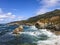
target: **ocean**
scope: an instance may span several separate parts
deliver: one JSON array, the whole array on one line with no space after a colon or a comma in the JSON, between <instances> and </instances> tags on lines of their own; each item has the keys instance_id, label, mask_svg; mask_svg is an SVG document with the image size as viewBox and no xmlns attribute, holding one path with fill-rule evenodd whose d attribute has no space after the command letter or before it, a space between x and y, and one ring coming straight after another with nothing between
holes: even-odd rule
<instances>
[{"instance_id":1,"label":"ocean","mask_svg":"<svg viewBox=\"0 0 60 45\"><path fill-rule=\"evenodd\" d=\"M49 31L47 30L49 29L37 29L34 25L32 26L23 26L23 32L19 32L19 34L13 34L13 30L19 26L14 25L10 26L4 25L0 25L0 45L60 45L59 41L60 43L59 39L60 41L60 36L58 36L53 33Z\"/></svg>"}]
</instances>

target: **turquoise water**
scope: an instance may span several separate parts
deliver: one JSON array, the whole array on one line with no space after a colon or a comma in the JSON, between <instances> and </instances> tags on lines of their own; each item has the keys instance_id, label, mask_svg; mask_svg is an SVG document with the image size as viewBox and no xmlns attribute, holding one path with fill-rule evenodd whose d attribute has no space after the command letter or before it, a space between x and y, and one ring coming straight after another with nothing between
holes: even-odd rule
<instances>
[{"instance_id":1,"label":"turquoise water","mask_svg":"<svg viewBox=\"0 0 60 45\"><path fill-rule=\"evenodd\" d=\"M54 37L55 35L49 31L47 31L47 29L38 29L35 26L23 26L24 27L23 32L20 32L20 34L16 35L12 33L12 32L14 28L17 28L18 26L13 25L13 26L9 26L8 28L7 26L4 27L4 26L1 27L0 25L0 29L3 29L3 28L6 29L6 30L0 30L0 45L37 45L37 43L38 41L44 41L47 40L52 37L51 36ZM7 30L7 31L6 30ZM4 33L3 33L4 32Z\"/></svg>"}]
</instances>

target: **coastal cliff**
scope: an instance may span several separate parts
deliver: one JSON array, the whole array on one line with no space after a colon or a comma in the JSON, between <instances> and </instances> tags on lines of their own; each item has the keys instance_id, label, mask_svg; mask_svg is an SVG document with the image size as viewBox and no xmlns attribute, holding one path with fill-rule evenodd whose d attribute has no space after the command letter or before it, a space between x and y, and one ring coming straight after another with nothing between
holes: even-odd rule
<instances>
[{"instance_id":1,"label":"coastal cliff","mask_svg":"<svg viewBox=\"0 0 60 45\"><path fill-rule=\"evenodd\" d=\"M26 20L17 21L13 22L7 24L11 24L10 25L12 24L23 25L36 25L34 24L39 23L40 27L39 25L39 28L51 29L53 31L60 31L60 10L56 9L56 10L49 12L48 12L44 14L42 14L29 18Z\"/></svg>"},{"instance_id":2,"label":"coastal cliff","mask_svg":"<svg viewBox=\"0 0 60 45\"><path fill-rule=\"evenodd\" d=\"M46 22L48 20L49 23L51 21L49 20L54 20L55 21L56 20L57 23L59 23L60 21L59 22L60 16L60 10L56 9L56 10L50 12L44 13L46 14L42 14L32 17L31 17L26 20L17 21L8 23L9 24L24 24L29 23L34 24L39 20L43 20L44 18ZM56 18L59 18L57 19L58 20L52 18L55 18L56 15Z\"/></svg>"}]
</instances>

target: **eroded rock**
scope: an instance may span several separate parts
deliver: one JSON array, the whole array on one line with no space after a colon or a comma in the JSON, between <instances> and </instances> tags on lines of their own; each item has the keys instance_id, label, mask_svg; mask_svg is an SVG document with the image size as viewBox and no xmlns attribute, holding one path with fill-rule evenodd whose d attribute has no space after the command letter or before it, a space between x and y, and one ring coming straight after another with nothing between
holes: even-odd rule
<instances>
[{"instance_id":1,"label":"eroded rock","mask_svg":"<svg viewBox=\"0 0 60 45\"><path fill-rule=\"evenodd\" d=\"M13 31L13 34L20 34L18 33L23 31L23 26L20 25L20 26Z\"/></svg>"}]
</instances>

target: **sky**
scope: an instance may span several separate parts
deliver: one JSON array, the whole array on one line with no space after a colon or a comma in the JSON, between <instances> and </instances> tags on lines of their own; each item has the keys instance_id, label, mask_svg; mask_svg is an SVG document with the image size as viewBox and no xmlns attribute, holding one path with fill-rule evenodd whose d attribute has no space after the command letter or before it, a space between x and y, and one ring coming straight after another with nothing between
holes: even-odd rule
<instances>
[{"instance_id":1,"label":"sky","mask_svg":"<svg viewBox=\"0 0 60 45\"><path fill-rule=\"evenodd\" d=\"M0 0L0 23L7 23L15 21L25 20L29 18L40 14L44 14L45 13L56 9L60 9L60 0Z\"/></svg>"}]
</instances>

